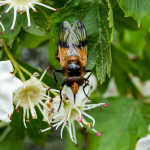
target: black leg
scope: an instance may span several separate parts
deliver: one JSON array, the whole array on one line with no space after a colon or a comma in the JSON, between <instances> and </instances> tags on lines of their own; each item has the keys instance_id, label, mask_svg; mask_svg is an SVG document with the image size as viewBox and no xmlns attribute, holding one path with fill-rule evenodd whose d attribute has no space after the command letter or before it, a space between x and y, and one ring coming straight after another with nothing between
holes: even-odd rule
<instances>
[{"instance_id":1,"label":"black leg","mask_svg":"<svg viewBox=\"0 0 150 150\"><path fill-rule=\"evenodd\" d=\"M91 72L87 78L86 77L87 81L93 72L92 70L84 70L84 72Z\"/></svg>"},{"instance_id":2,"label":"black leg","mask_svg":"<svg viewBox=\"0 0 150 150\"><path fill-rule=\"evenodd\" d=\"M61 94L62 89L65 84L65 80L60 87L60 102L59 107L57 111L59 112L61 106L62 100L62 92Z\"/></svg>"},{"instance_id":3,"label":"black leg","mask_svg":"<svg viewBox=\"0 0 150 150\"><path fill-rule=\"evenodd\" d=\"M48 89L49 90L55 86L58 82L57 78L56 77L55 72L63 73L62 72L62 70L53 70L53 75L56 82L53 86Z\"/></svg>"},{"instance_id":4,"label":"black leg","mask_svg":"<svg viewBox=\"0 0 150 150\"><path fill-rule=\"evenodd\" d=\"M83 90L86 97L89 98L85 91L85 87L89 85L89 80L86 79L84 80L88 82L84 84L86 85L83 86Z\"/></svg>"},{"instance_id":5,"label":"black leg","mask_svg":"<svg viewBox=\"0 0 150 150\"><path fill-rule=\"evenodd\" d=\"M88 80L91 75L93 71L91 70L84 70L84 72L91 72L87 78L83 78L86 79L84 80L88 82L85 82L85 85L83 87L84 94L85 94L87 98L89 98L85 91L85 87L89 85L89 80Z\"/></svg>"}]
</instances>

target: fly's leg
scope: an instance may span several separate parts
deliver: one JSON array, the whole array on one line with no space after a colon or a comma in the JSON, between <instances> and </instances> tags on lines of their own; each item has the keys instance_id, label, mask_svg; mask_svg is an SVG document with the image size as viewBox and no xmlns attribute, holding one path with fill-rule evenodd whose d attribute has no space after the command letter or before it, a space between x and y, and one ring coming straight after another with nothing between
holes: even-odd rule
<instances>
[{"instance_id":1,"label":"fly's leg","mask_svg":"<svg viewBox=\"0 0 150 150\"><path fill-rule=\"evenodd\" d=\"M83 90L86 97L88 98L90 97L86 94L85 89L85 87L89 85L89 80L88 80L91 75L93 71L91 70L84 70L84 72L90 72L90 73L87 78L85 78L83 79L88 82L85 82L85 85L83 86Z\"/></svg>"},{"instance_id":2,"label":"fly's leg","mask_svg":"<svg viewBox=\"0 0 150 150\"><path fill-rule=\"evenodd\" d=\"M57 86L55 85L59 82L58 81L56 77L55 72L63 73L62 72L62 70L53 70L53 75L56 82L53 86L48 89L49 90L53 88L55 86Z\"/></svg>"},{"instance_id":3,"label":"fly's leg","mask_svg":"<svg viewBox=\"0 0 150 150\"><path fill-rule=\"evenodd\" d=\"M89 76L87 78L86 77L87 81L93 72L92 70L84 70L84 72L90 72Z\"/></svg>"},{"instance_id":4,"label":"fly's leg","mask_svg":"<svg viewBox=\"0 0 150 150\"><path fill-rule=\"evenodd\" d=\"M48 89L49 90L55 86L58 82L57 78L56 77L55 72L63 73L62 72L62 70L53 70L53 72L54 78L56 82L53 86ZM58 110L59 111L61 106L62 100L62 96L61 92L64 85L65 85L65 80L60 87L60 100L61 98Z\"/></svg>"},{"instance_id":5,"label":"fly's leg","mask_svg":"<svg viewBox=\"0 0 150 150\"><path fill-rule=\"evenodd\" d=\"M57 111L59 112L61 106L62 100L62 92L61 92L64 85L65 85L65 80L60 87L60 102L59 107Z\"/></svg>"},{"instance_id":6,"label":"fly's leg","mask_svg":"<svg viewBox=\"0 0 150 150\"><path fill-rule=\"evenodd\" d=\"M85 87L89 85L89 80L85 80L87 79L84 80L88 82L83 86L83 90L86 97L88 98L90 97L86 94L85 90Z\"/></svg>"}]
</instances>

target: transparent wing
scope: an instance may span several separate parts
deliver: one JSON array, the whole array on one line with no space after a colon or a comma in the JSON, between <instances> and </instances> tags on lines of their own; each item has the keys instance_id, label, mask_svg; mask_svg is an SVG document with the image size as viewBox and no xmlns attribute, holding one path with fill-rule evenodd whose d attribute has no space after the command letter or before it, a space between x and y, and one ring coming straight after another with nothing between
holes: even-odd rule
<instances>
[{"instance_id":1,"label":"transparent wing","mask_svg":"<svg viewBox=\"0 0 150 150\"><path fill-rule=\"evenodd\" d=\"M79 47L85 47L83 46L87 45L87 39L86 30L84 24L78 20L76 21L75 21L71 30L70 36L71 34L71 39L73 43L74 44Z\"/></svg>"},{"instance_id":2,"label":"transparent wing","mask_svg":"<svg viewBox=\"0 0 150 150\"><path fill-rule=\"evenodd\" d=\"M59 29L59 34L58 39L59 39L58 43L59 51L59 55L61 66L61 67L65 67L66 65L67 56L68 57L72 56L76 56L78 57L80 62L81 62L83 66L86 66L87 58L87 38L85 26L84 27L83 23L78 20L74 22L73 27L66 21L64 21L61 25Z\"/></svg>"},{"instance_id":3,"label":"transparent wing","mask_svg":"<svg viewBox=\"0 0 150 150\"><path fill-rule=\"evenodd\" d=\"M65 21L60 25L58 37L58 45L62 46L60 47L68 48L68 41L71 29L71 24L70 26L69 22Z\"/></svg>"},{"instance_id":4,"label":"transparent wing","mask_svg":"<svg viewBox=\"0 0 150 150\"><path fill-rule=\"evenodd\" d=\"M65 62L67 55L68 50L69 52L69 42L68 44L70 34L71 26L67 21L64 21L60 26L59 30L58 39L58 46L59 52L58 56L60 60L61 67L65 67L66 63L66 60Z\"/></svg>"},{"instance_id":5,"label":"transparent wing","mask_svg":"<svg viewBox=\"0 0 150 150\"><path fill-rule=\"evenodd\" d=\"M68 52L70 57L71 56L74 55L79 57L80 61L81 61L83 66L85 66L87 61L87 36L85 27L83 23L78 20L74 22L73 26L70 31L70 35L68 39L69 46L70 48Z\"/></svg>"}]
</instances>

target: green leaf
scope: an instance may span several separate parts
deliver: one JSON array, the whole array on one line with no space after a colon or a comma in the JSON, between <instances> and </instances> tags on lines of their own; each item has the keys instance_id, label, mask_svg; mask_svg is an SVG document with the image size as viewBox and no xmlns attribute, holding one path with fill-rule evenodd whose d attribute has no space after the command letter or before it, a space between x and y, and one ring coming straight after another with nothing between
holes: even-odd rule
<instances>
[{"instance_id":1,"label":"green leaf","mask_svg":"<svg viewBox=\"0 0 150 150\"><path fill-rule=\"evenodd\" d=\"M121 42L121 45L124 49L133 54L140 55L142 52L144 48L145 43L146 31L144 30L138 30L135 32L136 31L126 30L124 32L124 36Z\"/></svg>"},{"instance_id":2,"label":"green leaf","mask_svg":"<svg viewBox=\"0 0 150 150\"><path fill-rule=\"evenodd\" d=\"M49 5L49 6L57 9L58 7L58 9L62 8L65 4L66 3L70 0L50 0L52 1L47 0L47 3L45 4Z\"/></svg>"},{"instance_id":3,"label":"green leaf","mask_svg":"<svg viewBox=\"0 0 150 150\"><path fill-rule=\"evenodd\" d=\"M106 79L104 83L102 84L98 84L97 89L98 94L99 92L104 93L107 89L110 79L110 77L109 79L106 75Z\"/></svg>"},{"instance_id":4,"label":"green leaf","mask_svg":"<svg viewBox=\"0 0 150 150\"><path fill-rule=\"evenodd\" d=\"M132 73L134 75L139 75L139 73L140 73L136 64L129 59L127 53L125 49L121 48L121 47L114 44L112 44L112 54L113 60L114 64L113 62L113 67L117 68L118 66L118 71L124 70L126 73Z\"/></svg>"},{"instance_id":5,"label":"green leaf","mask_svg":"<svg viewBox=\"0 0 150 150\"><path fill-rule=\"evenodd\" d=\"M25 138L26 134L26 130L23 123L23 111L21 108L18 114L15 110L13 113L12 118L12 122L10 123L12 130L12 131L17 139L23 140Z\"/></svg>"},{"instance_id":6,"label":"green leaf","mask_svg":"<svg viewBox=\"0 0 150 150\"><path fill-rule=\"evenodd\" d=\"M65 130L64 141L64 149L67 150L71 149L72 150L84 150L82 149L83 145L83 138L84 134L83 136L83 130L80 128L79 130L78 126L75 126L76 130L76 136L78 144L79 144L78 147L76 147L74 142L71 141L70 135L67 129L65 128L64 132ZM75 125L77 125L76 123Z\"/></svg>"},{"instance_id":7,"label":"green leaf","mask_svg":"<svg viewBox=\"0 0 150 150\"><path fill-rule=\"evenodd\" d=\"M4 47L1 47L0 50L0 59L1 61L9 59L8 58L8 57L5 52Z\"/></svg>"},{"instance_id":8,"label":"green leaf","mask_svg":"<svg viewBox=\"0 0 150 150\"><path fill-rule=\"evenodd\" d=\"M117 98L108 98L107 102L109 103L109 107L103 109L102 111L98 108L91 110L91 115L95 118L96 122L95 126L94 128L102 133L102 135L99 139L99 143L94 143L95 149L92 150L102 150L100 149L107 150L133 150L138 139L147 135L148 133L148 128L150 116L150 108L149 110L150 105L145 104L140 101L136 101L132 99L122 98L123 97L119 97ZM96 135L90 134L94 136L88 137L88 141L91 139L91 140L95 140L97 139ZM106 102L106 100L102 98L101 102ZM91 142L87 143L92 147Z\"/></svg>"},{"instance_id":9,"label":"green leaf","mask_svg":"<svg viewBox=\"0 0 150 150\"><path fill-rule=\"evenodd\" d=\"M55 40L51 37L50 38L48 50L48 59L50 63L50 65L54 67L54 69L59 69L60 67L60 63L55 57L55 53L57 50L57 41Z\"/></svg>"},{"instance_id":10,"label":"green leaf","mask_svg":"<svg viewBox=\"0 0 150 150\"><path fill-rule=\"evenodd\" d=\"M18 140L15 139L11 131L7 136L1 144L0 142L0 149L3 150L11 150L9 149L16 150L23 150L22 145L22 141Z\"/></svg>"},{"instance_id":11,"label":"green leaf","mask_svg":"<svg viewBox=\"0 0 150 150\"><path fill-rule=\"evenodd\" d=\"M149 32L146 36L146 39L143 51L140 58L139 56L135 61L136 64L138 65L141 72L141 75L139 76L142 81L145 81L150 79L150 70L149 72L150 68L149 62L150 60L150 42L149 44L150 38L150 34Z\"/></svg>"},{"instance_id":12,"label":"green leaf","mask_svg":"<svg viewBox=\"0 0 150 150\"><path fill-rule=\"evenodd\" d=\"M38 47L41 43L47 40L48 40L48 38L43 36L43 37L31 34L28 33L23 30L22 29L19 35L20 40L20 44L24 47L31 49Z\"/></svg>"},{"instance_id":13,"label":"green leaf","mask_svg":"<svg viewBox=\"0 0 150 150\"><path fill-rule=\"evenodd\" d=\"M148 20L144 18L142 20L141 27L150 33L150 17Z\"/></svg>"},{"instance_id":14,"label":"green leaf","mask_svg":"<svg viewBox=\"0 0 150 150\"><path fill-rule=\"evenodd\" d=\"M137 23L134 19L133 17L125 17L125 15L121 8L120 9L118 2L117 4L117 0L110 0L112 6L113 12L114 24L115 28L121 32L122 30L122 29L126 28L124 29L137 30L138 28Z\"/></svg>"},{"instance_id":15,"label":"green leaf","mask_svg":"<svg viewBox=\"0 0 150 150\"><path fill-rule=\"evenodd\" d=\"M0 39L1 38L5 37L8 45L12 46L12 44L15 38L19 33L21 29L21 27L26 28L28 23L27 22L27 18L26 13L21 14L17 13L17 17L15 27L13 32L11 31L10 30L13 20L13 16L14 12L13 7L9 12L3 15L2 16L1 22L2 22L5 28L5 32L4 35L0 35ZM37 13L33 13L30 9L30 14L31 24L30 29L29 27L26 31L32 34L40 36L45 36L46 28L49 27L49 23L45 13L38 7L36 7L37 11ZM8 8L2 7L0 11L0 13L1 13Z\"/></svg>"},{"instance_id":16,"label":"green leaf","mask_svg":"<svg viewBox=\"0 0 150 150\"><path fill-rule=\"evenodd\" d=\"M37 114L38 118L36 119L30 119L30 121L27 126L27 134L29 137L35 144L40 145L44 145L46 141L46 135L50 133L50 130L46 132L44 132L40 134L37 132L41 129L49 128L48 127L48 123L43 121L43 116L40 111L39 111L37 107L35 107L36 109ZM30 118L32 118L31 115Z\"/></svg>"},{"instance_id":17,"label":"green leaf","mask_svg":"<svg viewBox=\"0 0 150 150\"><path fill-rule=\"evenodd\" d=\"M110 76L111 61L111 57L110 42L112 38L113 26L112 10L111 7L109 0L81 0L83 1L70 0L65 6L56 13L53 14L51 19L52 23L51 29L55 39L57 39L59 26L64 21L68 21L72 24L77 20L79 20L84 23L85 26L87 31L88 47L88 56L87 69L92 69L96 64L96 74L101 83L105 81L105 77L106 73Z\"/></svg>"},{"instance_id":18,"label":"green leaf","mask_svg":"<svg viewBox=\"0 0 150 150\"><path fill-rule=\"evenodd\" d=\"M14 57L17 56L17 55L19 51L21 46L20 45L20 41L18 37L16 37L13 44L11 50L10 48L11 53Z\"/></svg>"},{"instance_id":19,"label":"green leaf","mask_svg":"<svg viewBox=\"0 0 150 150\"><path fill-rule=\"evenodd\" d=\"M118 0L118 2L120 6L123 10L125 13L126 17L131 16L133 14L138 23L138 26L140 26L141 21L143 17L147 17L145 18L148 19L150 14L150 1L148 0Z\"/></svg>"},{"instance_id":20,"label":"green leaf","mask_svg":"<svg viewBox=\"0 0 150 150\"><path fill-rule=\"evenodd\" d=\"M131 79L129 75L131 74L137 76L141 75L140 74L140 71L138 67L134 62L129 59L126 51L122 48L113 44L112 45L112 61L113 59L112 68L112 74L114 77L116 85L118 90L121 95L125 95L132 94L134 97L139 98L139 96L142 96L137 87L133 84Z\"/></svg>"},{"instance_id":21,"label":"green leaf","mask_svg":"<svg viewBox=\"0 0 150 150\"><path fill-rule=\"evenodd\" d=\"M79 145L77 146L79 147L76 147L74 142L71 141L70 136L67 130L65 133L65 137L64 140L65 140L64 144L65 150L71 149L72 150L85 150L83 149L90 150L99 150L97 149L98 145L97 145L99 141L99 137L95 136L95 133L91 133L80 128L79 130L76 126L76 137Z\"/></svg>"},{"instance_id":22,"label":"green leaf","mask_svg":"<svg viewBox=\"0 0 150 150\"><path fill-rule=\"evenodd\" d=\"M46 140L46 135L50 132L48 131L49 132L44 132L41 134L38 133L39 130L42 129L48 128L48 123L47 123L43 121L43 117L41 113L42 112L38 112L40 111L35 107L35 108L37 115L38 118L33 120L31 114L30 115L30 122L26 122L27 128L24 127L23 120L23 109L21 108L19 108L19 112L18 114L15 110L12 116L12 121L11 123L12 131L17 139L23 140L27 134L29 138L36 144L40 145L44 145Z\"/></svg>"}]
</instances>

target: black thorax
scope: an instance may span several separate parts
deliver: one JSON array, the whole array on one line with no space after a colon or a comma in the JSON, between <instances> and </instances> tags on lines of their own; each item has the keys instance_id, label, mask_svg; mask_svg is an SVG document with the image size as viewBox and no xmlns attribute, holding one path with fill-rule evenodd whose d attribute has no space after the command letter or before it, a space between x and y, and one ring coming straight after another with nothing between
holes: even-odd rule
<instances>
[{"instance_id":1,"label":"black thorax","mask_svg":"<svg viewBox=\"0 0 150 150\"><path fill-rule=\"evenodd\" d=\"M75 63L69 62L68 63L68 73L70 77L76 76L80 76L81 72L80 70L81 68L80 62L79 61Z\"/></svg>"}]
</instances>

